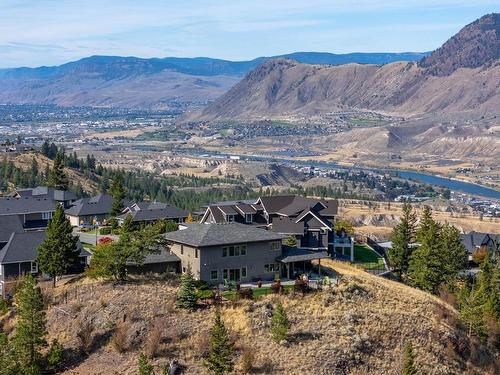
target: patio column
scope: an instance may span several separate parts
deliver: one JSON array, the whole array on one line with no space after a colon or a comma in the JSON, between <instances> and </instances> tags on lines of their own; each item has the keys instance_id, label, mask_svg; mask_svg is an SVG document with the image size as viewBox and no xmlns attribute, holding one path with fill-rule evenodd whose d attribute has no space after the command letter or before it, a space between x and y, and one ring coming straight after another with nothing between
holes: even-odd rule
<instances>
[{"instance_id":1,"label":"patio column","mask_svg":"<svg viewBox=\"0 0 500 375\"><path fill-rule=\"evenodd\" d=\"M318 267L319 277L321 277L321 259L319 259L318 262Z\"/></svg>"},{"instance_id":2,"label":"patio column","mask_svg":"<svg viewBox=\"0 0 500 375\"><path fill-rule=\"evenodd\" d=\"M287 273L287 278L290 279L290 263L286 263Z\"/></svg>"},{"instance_id":3,"label":"patio column","mask_svg":"<svg viewBox=\"0 0 500 375\"><path fill-rule=\"evenodd\" d=\"M350 247L351 252L350 254L351 262L354 262L354 239L355 238L351 237L351 249Z\"/></svg>"}]
</instances>

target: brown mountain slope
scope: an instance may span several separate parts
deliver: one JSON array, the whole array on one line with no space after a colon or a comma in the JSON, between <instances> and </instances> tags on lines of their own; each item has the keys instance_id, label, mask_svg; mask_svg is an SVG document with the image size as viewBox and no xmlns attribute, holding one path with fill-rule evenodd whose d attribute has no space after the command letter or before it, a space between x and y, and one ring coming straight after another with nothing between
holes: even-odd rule
<instances>
[{"instance_id":1,"label":"brown mountain slope","mask_svg":"<svg viewBox=\"0 0 500 375\"><path fill-rule=\"evenodd\" d=\"M288 114L317 114L350 108L367 109L399 113L408 115L422 113L445 111L449 112L468 111L479 113L500 112L500 63L498 59L498 14L486 16L467 26L420 64L409 62L398 62L382 66L353 64L338 66L325 66L301 64L291 60L279 59L268 61L250 73L227 93L205 109L198 118L205 120L228 118L254 118L264 116L269 117Z\"/></svg>"}]
</instances>

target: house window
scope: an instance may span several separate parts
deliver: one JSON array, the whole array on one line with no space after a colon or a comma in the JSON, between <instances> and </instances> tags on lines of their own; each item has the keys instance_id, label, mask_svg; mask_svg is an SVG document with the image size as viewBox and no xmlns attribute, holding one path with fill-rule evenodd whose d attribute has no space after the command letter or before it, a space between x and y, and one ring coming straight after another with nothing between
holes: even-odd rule
<instances>
[{"instance_id":1,"label":"house window","mask_svg":"<svg viewBox=\"0 0 500 375\"><path fill-rule=\"evenodd\" d=\"M198 258L198 250L199 249L195 248L195 258Z\"/></svg>"},{"instance_id":2,"label":"house window","mask_svg":"<svg viewBox=\"0 0 500 375\"><path fill-rule=\"evenodd\" d=\"M223 272L223 279L226 279L224 280L228 279L228 269L224 269Z\"/></svg>"},{"instance_id":3,"label":"house window","mask_svg":"<svg viewBox=\"0 0 500 375\"><path fill-rule=\"evenodd\" d=\"M38 266L36 262L31 262L31 271L29 272L34 273L38 273Z\"/></svg>"},{"instance_id":4,"label":"house window","mask_svg":"<svg viewBox=\"0 0 500 375\"><path fill-rule=\"evenodd\" d=\"M253 219L253 215L251 214L247 214L245 215L246 223L251 223Z\"/></svg>"},{"instance_id":5,"label":"house window","mask_svg":"<svg viewBox=\"0 0 500 375\"><path fill-rule=\"evenodd\" d=\"M240 245L240 255L242 256L246 256L247 252L247 248L246 245Z\"/></svg>"},{"instance_id":6,"label":"house window","mask_svg":"<svg viewBox=\"0 0 500 375\"><path fill-rule=\"evenodd\" d=\"M184 249L182 243L180 246L180 254L183 255L184 253Z\"/></svg>"},{"instance_id":7,"label":"house window","mask_svg":"<svg viewBox=\"0 0 500 375\"><path fill-rule=\"evenodd\" d=\"M272 264L267 264L264 266L265 272L278 272L279 270L279 264L278 264L270 263Z\"/></svg>"},{"instance_id":8,"label":"house window","mask_svg":"<svg viewBox=\"0 0 500 375\"><path fill-rule=\"evenodd\" d=\"M234 256L239 256L240 254L240 247L238 246L234 246Z\"/></svg>"},{"instance_id":9,"label":"house window","mask_svg":"<svg viewBox=\"0 0 500 375\"><path fill-rule=\"evenodd\" d=\"M214 270L210 271L210 279L213 280L218 280L219 276L218 274L218 270Z\"/></svg>"},{"instance_id":10,"label":"house window","mask_svg":"<svg viewBox=\"0 0 500 375\"><path fill-rule=\"evenodd\" d=\"M227 257L228 253L228 249L227 247L223 247L222 252L222 257Z\"/></svg>"},{"instance_id":11,"label":"house window","mask_svg":"<svg viewBox=\"0 0 500 375\"><path fill-rule=\"evenodd\" d=\"M271 242L270 247L271 245L271 250L280 250L281 248L281 242Z\"/></svg>"},{"instance_id":12,"label":"house window","mask_svg":"<svg viewBox=\"0 0 500 375\"><path fill-rule=\"evenodd\" d=\"M241 278L246 278L247 276L247 267L242 267L241 270Z\"/></svg>"},{"instance_id":13,"label":"house window","mask_svg":"<svg viewBox=\"0 0 500 375\"><path fill-rule=\"evenodd\" d=\"M229 256L235 256L235 250L234 246L230 246L229 249Z\"/></svg>"},{"instance_id":14,"label":"house window","mask_svg":"<svg viewBox=\"0 0 500 375\"><path fill-rule=\"evenodd\" d=\"M52 212L43 212L42 215L42 219L45 220L50 220L52 217Z\"/></svg>"}]
</instances>

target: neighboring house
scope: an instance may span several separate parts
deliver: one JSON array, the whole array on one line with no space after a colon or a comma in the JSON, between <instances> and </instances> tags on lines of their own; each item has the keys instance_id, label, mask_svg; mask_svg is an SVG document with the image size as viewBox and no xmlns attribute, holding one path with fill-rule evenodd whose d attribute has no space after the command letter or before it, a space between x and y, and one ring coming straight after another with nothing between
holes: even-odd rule
<instances>
[{"instance_id":1,"label":"neighboring house","mask_svg":"<svg viewBox=\"0 0 500 375\"><path fill-rule=\"evenodd\" d=\"M196 278L215 285L222 284L225 280L237 282L250 282L260 280L272 280L283 277L290 277L289 266L281 267L284 263L301 262L328 257L325 252L313 252L305 250L294 259L284 257L282 243L283 235L253 226L236 223L184 224L179 231L166 233L165 237L171 244L171 251L180 258L183 273L190 266Z\"/></svg>"},{"instance_id":2,"label":"neighboring house","mask_svg":"<svg viewBox=\"0 0 500 375\"><path fill-rule=\"evenodd\" d=\"M96 221L101 224L105 220L110 218L111 211L113 203L113 197L108 194L100 194L89 198L82 198L74 202L72 206L65 210L66 217L69 219L72 226L79 226L83 224L92 224Z\"/></svg>"},{"instance_id":3,"label":"neighboring house","mask_svg":"<svg viewBox=\"0 0 500 375\"><path fill-rule=\"evenodd\" d=\"M0 251L0 295L4 296L8 293L10 284L19 276L29 273L37 275L39 274L38 266L36 262L39 247L46 237L45 231L32 231L34 232L12 233L8 241ZM80 251L80 256L78 262L67 272L70 274L83 272L87 263L87 259L91 254L84 250L78 241L78 247Z\"/></svg>"},{"instance_id":4,"label":"neighboring house","mask_svg":"<svg viewBox=\"0 0 500 375\"><path fill-rule=\"evenodd\" d=\"M256 200L250 201L222 202L208 206L201 220L202 223L212 223L235 222L265 228L284 235L297 237L298 247L309 250L334 252L335 248L334 220L338 210L338 202L334 200L320 200L299 196L288 195L284 196L277 196L261 197ZM351 247L350 243L341 242L340 247Z\"/></svg>"},{"instance_id":5,"label":"neighboring house","mask_svg":"<svg viewBox=\"0 0 500 375\"><path fill-rule=\"evenodd\" d=\"M22 197L18 198L12 197L8 197L4 198L0 198L0 216L16 216L20 219L24 229L27 230L34 230L46 228L50 219L51 219L57 204L54 200L49 198L27 197Z\"/></svg>"},{"instance_id":6,"label":"neighboring house","mask_svg":"<svg viewBox=\"0 0 500 375\"><path fill-rule=\"evenodd\" d=\"M14 233L20 233L24 232L24 228L20 219L17 215L9 215L11 216L5 215L7 216L0 216L0 249L8 242L13 232Z\"/></svg>"},{"instance_id":7,"label":"neighboring house","mask_svg":"<svg viewBox=\"0 0 500 375\"><path fill-rule=\"evenodd\" d=\"M122 225L125 219L129 215L131 215L133 224L149 224L161 219L174 221L180 223L184 222L189 214L187 211L178 208L165 203L155 202L139 202L125 208L120 216L117 217L119 225Z\"/></svg>"},{"instance_id":8,"label":"neighboring house","mask_svg":"<svg viewBox=\"0 0 500 375\"><path fill-rule=\"evenodd\" d=\"M56 202L60 203L65 208L69 208L76 199L77 201L77 196L73 192L61 190L58 190L52 187L40 186L34 188L18 189L11 193L10 196L16 198L20 198L29 197L36 198L51 199Z\"/></svg>"},{"instance_id":9,"label":"neighboring house","mask_svg":"<svg viewBox=\"0 0 500 375\"><path fill-rule=\"evenodd\" d=\"M500 234L484 233L472 231L461 235L463 245L467 250L470 255L471 255L477 250L481 248L487 248L490 252L495 251L500 252Z\"/></svg>"}]
</instances>

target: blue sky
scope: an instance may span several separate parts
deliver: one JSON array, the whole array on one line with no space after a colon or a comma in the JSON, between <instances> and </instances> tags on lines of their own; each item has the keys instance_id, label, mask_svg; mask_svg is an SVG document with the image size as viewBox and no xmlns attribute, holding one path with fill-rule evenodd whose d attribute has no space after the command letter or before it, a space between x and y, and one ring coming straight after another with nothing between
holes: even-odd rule
<instances>
[{"instance_id":1,"label":"blue sky","mask_svg":"<svg viewBox=\"0 0 500 375\"><path fill-rule=\"evenodd\" d=\"M500 12L500 0L261 0L54 0L0 0L0 67L55 65L92 55L111 55L153 57L180 56L190 57L205 56L236 60L243 60L298 51L319 51L336 53L426 51L435 49L466 24L487 13Z\"/></svg>"}]
</instances>

